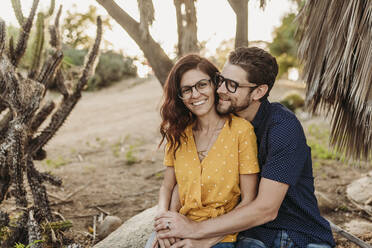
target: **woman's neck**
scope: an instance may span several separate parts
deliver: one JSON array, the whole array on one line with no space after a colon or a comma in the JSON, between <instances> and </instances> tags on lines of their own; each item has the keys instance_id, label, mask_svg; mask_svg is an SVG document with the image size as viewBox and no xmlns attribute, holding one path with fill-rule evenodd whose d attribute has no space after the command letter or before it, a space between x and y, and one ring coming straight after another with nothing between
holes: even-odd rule
<instances>
[{"instance_id":1,"label":"woman's neck","mask_svg":"<svg viewBox=\"0 0 372 248\"><path fill-rule=\"evenodd\" d=\"M207 131L205 132L213 131L220 127L221 124L224 123L224 118L219 115L218 115L216 111L215 111L203 116L198 116L196 120L195 130L202 131Z\"/></svg>"}]
</instances>

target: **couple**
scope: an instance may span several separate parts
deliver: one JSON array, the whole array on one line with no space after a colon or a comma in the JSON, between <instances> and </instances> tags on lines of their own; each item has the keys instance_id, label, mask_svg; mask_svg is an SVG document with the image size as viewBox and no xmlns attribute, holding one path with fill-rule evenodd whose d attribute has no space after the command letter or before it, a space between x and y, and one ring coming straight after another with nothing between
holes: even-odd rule
<instances>
[{"instance_id":1,"label":"couple","mask_svg":"<svg viewBox=\"0 0 372 248\"><path fill-rule=\"evenodd\" d=\"M302 126L293 113L278 103L270 103L267 99L278 72L278 66L274 57L263 50L255 47L243 47L231 52L227 61L220 75L215 66L207 60L196 55L187 55L179 60L171 70L165 86L165 97L161 112L163 120L160 130L163 137L167 141L164 163L167 166L159 197L158 214L155 219L155 232L147 243L147 247L211 247L215 248L246 247L262 248L281 247L335 247L329 223L320 216L314 192L314 179L312 173L311 151L307 145Z\"/></svg>"}]
</instances>

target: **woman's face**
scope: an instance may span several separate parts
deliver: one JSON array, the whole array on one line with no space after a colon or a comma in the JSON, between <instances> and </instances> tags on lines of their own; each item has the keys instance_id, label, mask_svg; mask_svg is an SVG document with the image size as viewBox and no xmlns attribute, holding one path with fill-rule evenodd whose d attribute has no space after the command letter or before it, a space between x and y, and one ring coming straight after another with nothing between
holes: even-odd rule
<instances>
[{"instance_id":1,"label":"woman's face","mask_svg":"<svg viewBox=\"0 0 372 248\"><path fill-rule=\"evenodd\" d=\"M194 114L198 117L203 116L215 110L215 90L213 84L209 75L197 69L193 69L188 71L183 75L181 79L180 85L181 93L180 91L181 98L187 108Z\"/></svg>"}]
</instances>

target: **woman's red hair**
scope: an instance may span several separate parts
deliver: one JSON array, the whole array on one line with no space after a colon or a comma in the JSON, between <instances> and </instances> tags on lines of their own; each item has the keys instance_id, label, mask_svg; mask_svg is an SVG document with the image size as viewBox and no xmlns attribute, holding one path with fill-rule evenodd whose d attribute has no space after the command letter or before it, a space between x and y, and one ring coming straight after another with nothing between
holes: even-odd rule
<instances>
[{"instance_id":1,"label":"woman's red hair","mask_svg":"<svg viewBox=\"0 0 372 248\"><path fill-rule=\"evenodd\" d=\"M181 137L186 138L184 132L185 128L196 120L196 116L187 108L179 97L180 87L180 83L183 75L189 70L196 69L208 74L213 83L215 75L218 71L215 65L206 59L196 54L189 54L179 59L170 71L164 87L164 101L160 111L162 122L160 127L160 131L162 138L159 147L163 142L165 138L170 145L169 149L174 151L174 155L177 150L180 146Z\"/></svg>"}]
</instances>

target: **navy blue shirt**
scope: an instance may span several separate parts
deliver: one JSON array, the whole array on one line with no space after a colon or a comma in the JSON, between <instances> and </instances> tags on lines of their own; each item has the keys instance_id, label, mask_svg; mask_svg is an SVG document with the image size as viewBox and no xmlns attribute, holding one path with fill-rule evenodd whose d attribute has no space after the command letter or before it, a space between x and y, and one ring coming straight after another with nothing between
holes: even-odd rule
<instances>
[{"instance_id":1,"label":"navy blue shirt","mask_svg":"<svg viewBox=\"0 0 372 248\"><path fill-rule=\"evenodd\" d=\"M280 208L276 219L263 225L244 231L240 235L260 240L265 243L266 247L271 247L276 236L279 230L285 230L294 243L299 247L305 247L310 243L326 243L333 247L335 245L329 223L320 214L316 198L314 194L314 180L312 170L311 150L307 145L303 129L299 121L293 113L279 103L271 103L265 99L261 104L259 109L252 123L255 129L257 138L259 162L261 170L260 177L262 177L289 185L287 193Z\"/></svg>"}]
</instances>

